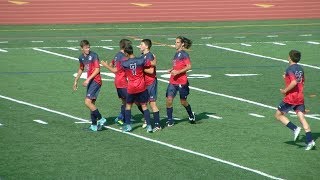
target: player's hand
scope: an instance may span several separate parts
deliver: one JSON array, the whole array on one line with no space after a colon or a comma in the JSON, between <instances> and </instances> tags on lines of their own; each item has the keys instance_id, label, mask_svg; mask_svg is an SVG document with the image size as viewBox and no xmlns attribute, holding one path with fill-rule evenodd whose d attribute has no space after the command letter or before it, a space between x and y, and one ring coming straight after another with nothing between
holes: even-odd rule
<instances>
[{"instance_id":1,"label":"player's hand","mask_svg":"<svg viewBox=\"0 0 320 180\"><path fill-rule=\"evenodd\" d=\"M76 91L78 87L77 84L77 82L74 82L73 89L73 91Z\"/></svg>"},{"instance_id":2,"label":"player's hand","mask_svg":"<svg viewBox=\"0 0 320 180\"><path fill-rule=\"evenodd\" d=\"M170 72L174 69L170 69L167 71L170 75L172 73Z\"/></svg>"},{"instance_id":3,"label":"player's hand","mask_svg":"<svg viewBox=\"0 0 320 180\"><path fill-rule=\"evenodd\" d=\"M171 75L175 76L181 73L178 72L180 71L174 70L172 70L171 73Z\"/></svg>"},{"instance_id":4,"label":"player's hand","mask_svg":"<svg viewBox=\"0 0 320 180\"><path fill-rule=\"evenodd\" d=\"M84 81L82 85L85 87L87 87L87 86L89 83L89 81L87 80L85 81Z\"/></svg>"},{"instance_id":5,"label":"player's hand","mask_svg":"<svg viewBox=\"0 0 320 180\"><path fill-rule=\"evenodd\" d=\"M285 73L286 75L285 71L282 76L285 80Z\"/></svg>"},{"instance_id":6,"label":"player's hand","mask_svg":"<svg viewBox=\"0 0 320 180\"><path fill-rule=\"evenodd\" d=\"M286 94L286 91L284 89L280 89L280 91L282 94Z\"/></svg>"},{"instance_id":7,"label":"player's hand","mask_svg":"<svg viewBox=\"0 0 320 180\"><path fill-rule=\"evenodd\" d=\"M107 67L108 66L107 61L102 61L100 62L103 66Z\"/></svg>"}]
</instances>

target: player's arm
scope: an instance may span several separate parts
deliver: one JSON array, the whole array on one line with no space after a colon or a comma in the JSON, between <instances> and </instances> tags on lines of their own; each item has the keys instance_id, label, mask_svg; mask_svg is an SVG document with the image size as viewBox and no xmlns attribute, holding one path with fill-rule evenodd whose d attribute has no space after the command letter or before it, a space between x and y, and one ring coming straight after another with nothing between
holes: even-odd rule
<instances>
[{"instance_id":1,"label":"player's arm","mask_svg":"<svg viewBox=\"0 0 320 180\"><path fill-rule=\"evenodd\" d=\"M153 74L154 72L154 67L152 67L144 69L144 72L148 74Z\"/></svg>"},{"instance_id":2,"label":"player's arm","mask_svg":"<svg viewBox=\"0 0 320 180\"><path fill-rule=\"evenodd\" d=\"M151 66L156 66L157 62L157 59L155 55L153 53L153 58L154 58L151 62Z\"/></svg>"},{"instance_id":3,"label":"player's arm","mask_svg":"<svg viewBox=\"0 0 320 180\"><path fill-rule=\"evenodd\" d=\"M80 62L80 66L78 70L77 75L75 78L73 86L73 90L76 91L78 86L77 87L78 81L79 79L82 74L84 69L84 65L81 63Z\"/></svg>"},{"instance_id":4,"label":"player's arm","mask_svg":"<svg viewBox=\"0 0 320 180\"><path fill-rule=\"evenodd\" d=\"M117 68L112 65L112 63L107 64L109 63L106 61L101 61L101 64L110 71L114 73L115 73L119 70Z\"/></svg>"},{"instance_id":5,"label":"player's arm","mask_svg":"<svg viewBox=\"0 0 320 180\"><path fill-rule=\"evenodd\" d=\"M293 80L292 80L290 84L284 89L280 89L280 92L283 94L285 94L293 89L298 83L296 79L295 79Z\"/></svg>"},{"instance_id":6,"label":"player's arm","mask_svg":"<svg viewBox=\"0 0 320 180\"><path fill-rule=\"evenodd\" d=\"M175 76L180 74L183 73L188 72L186 71L191 70L192 66L191 68L191 64L186 64L186 65L183 69L179 70L171 70L170 74L171 72L171 75Z\"/></svg>"},{"instance_id":7,"label":"player's arm","mask_svg":"<svg viewBox=\"0 0 320 180\"><path fill-rule=\"evenodd\" d=\"M94 68L95 68L91 75L83 82L83 86L84 86L86 87L93 78L100 73L100 69L99 60L96 60L92 63L94 63Z\"/></svg>"}]
</instances>

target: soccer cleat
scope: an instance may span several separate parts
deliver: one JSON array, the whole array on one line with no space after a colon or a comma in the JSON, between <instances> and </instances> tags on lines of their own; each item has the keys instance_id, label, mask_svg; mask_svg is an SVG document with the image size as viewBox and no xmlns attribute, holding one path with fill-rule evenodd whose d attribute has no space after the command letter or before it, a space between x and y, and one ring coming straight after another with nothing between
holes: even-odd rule
<instances>
[{"instance_id":1,"label":"soccer cleat","mask_svg":"<svg viewBox=\"0 0 320 180\"><path fill-rule=\"evenodd\" d=\"M147 125L146 129L148 133L152 133L153 131L153 130L151 125Z\"/></svg>"},{"instance_id":2,"label":"soccer cleat","mask_svg":"<svg viewBox=\"0 0 320 180\"><path fill-rule=\"evenodd\" d=\"M190 124L195 124L196 117L194 112L192 112L193 116L194 117L189 117L189 120Z\"/></svg>"},{"instance_id":3,"label":"soccer cleat","mask_svg":"<svg viewBox=\"0 0 320 180\"><path fill-rule=\"evenodd\" d=\"M171 127L174 126L174 122L167 121L167 123L166 121L167 127Z\"/></svg>"},{"instance_id":4,"label":"soccer cleat","mask_svg":"<svg viewBox=\"0 0 320 180\"><path fill-rule=\"evenodd\" d=\"M118 117L114 119L114 122L119 125L122 126L124 124L123 120Z\"/></svg>"},{"instance_id":5,"label":"soccer cleat","mask_svg":"<svg viewBox=\"0 0 320 180\"><path fill-rule=\"evenodd\" d=\"M103 128L105 123L106 123L106 119L102 117L101 119L97 121L97 128L100 132Z\"/></svg>"},{"instance_id":6,"label":"soccer cleat","mask_svg":"<svg viewBox=\"0 0 320 180\"><path fill-rule=\"evenodd\" d=\"M92 125L89 127L89 131L90 130L95 132L98 131L97 125Z\"/></svg>"},{"instance_id":7,"label":"soccer cleat","mask_svg":"<svg viewBox=\"0 0 320 180\"><path fill-rule=\"evenodd\" d=\"M147 124L145 120L142 126L142 128L146 128L147 126Z\"/></svg>"},{"instance_id":8,"label":"soccer cleat","mask_svg":"<svg viewBox=\"0 0 320 180\"><path fill-rule=\"evenodd\" d=\"M125 124L124 126L123 124L122 131L125 132L129 132L133 129L132 128L130 124Z\"/></svg>"},{"instance_id":9,"label":"soccer cleat","mask_svg":"<svg viewBox=\"0 0 320 180\"><path fill-rule=\"evenodd\" d=\"M301 130L301 129L302 128L298 127L294 130L293 134L294 132L294 140L292 141L296 141L296 140Z\"/></svg>"},{"instance_id":10,"label":"soccer cleat","mask_svg":"<svg viewBox=\"0 0 320 180\"><path fill-rule=\"evenodd\" d=\"M161 126L156 126L153 130L153 132L161 131L162 130Z\"/></svg>"},{"instance_id":11,"label":"soccer cleat","mask_svg":"<svg viewBox=\"0 0 320 180\"><path fill-rule=\"evenodd\" d=\"M314 146L315 148L315 143L312 139L311 143L310 141L305 148L305 150L311 150Z\"/></svg>"}]
</instances>

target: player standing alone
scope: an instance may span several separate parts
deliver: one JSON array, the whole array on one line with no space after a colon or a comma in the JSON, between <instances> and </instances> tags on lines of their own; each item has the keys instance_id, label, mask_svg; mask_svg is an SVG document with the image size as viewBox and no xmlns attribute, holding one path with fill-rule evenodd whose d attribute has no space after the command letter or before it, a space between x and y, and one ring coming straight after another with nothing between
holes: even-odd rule
<instances>
[{"instance_id":1,"label":"player standing alone","mask_svg":"<svg viewBox=\"0 0 320 180\"><path fill-rule=\"evenodd\" d=\"M300 122L302 125L306 133L306 141L307 145L305 150L310 150L316 145L312 138L311 131L310 127L304 116L305 110L303 88L304 90L304 82L305 78L304 76L304 72L301 66L297 64L300 60L301 56L301 52L294 50L290 50L288 59L289 61L289 66L286 70L284 75L285 85L286 85L285 89L280 89L280 92L285 95L284 99L280 104L274 116L285 125L293 131L294 137L295 142L302 128L298 127L288 120L290 119L283 115L293 109L296 113Z\"/></svg>"},{"instance_id":2,"label":"player standing alone","mask_svg":"<svg viewBox=\"0 0 320 180\"><path fill-rule=\"evenodd\" d=\"M169 128L174 125L173 116L173 105L172 107L173 100L179 90L181 104L184 106L189 116L189 121L191 124L195 124L195 114L192 110L190 105L187 101L187 97L189 93L189 84L186 72L191 69L191 64L190 60L189 55L185 50L190 48L192 44L192 41L182 36L176 38L175 44L176 52L174 57L172 61L173 67L169 71L170 75L171 73L169 84L167 88L166 97L167 97L166 102L168 120L167 124Z\"/></svg>"},{"instance_id":3,"label":"player standing alone","mask_svg":"<svg viewBox=\"0 0 320 180\"><path fill-rule=\"evenodd\" d=\"M77 85L79 79L84 70L85 71L87 72L87 79L81 84L85 87L87 87L87 89L85 101L85 105L90 109L90 113L92 122L92 124L89 129L93 131L101 130L103 126L106 121L106 119L102 117L98 109L96 108L95 103L99 93L102 83L100 72L99 59L98 55L94 52L90 50L90 45L88 41L83 39L80 43L80 45L82 53L79 58L79 62L80 64L77 75L74 81L73 90L76 91L78 86Z\"/></svg>"}]
</instances>

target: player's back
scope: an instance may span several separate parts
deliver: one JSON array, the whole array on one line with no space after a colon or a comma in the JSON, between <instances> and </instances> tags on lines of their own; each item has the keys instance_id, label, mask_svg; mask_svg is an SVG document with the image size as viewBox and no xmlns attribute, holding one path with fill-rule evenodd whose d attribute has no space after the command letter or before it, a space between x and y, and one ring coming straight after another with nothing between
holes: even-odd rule
<instances>
[{"instance_id":1,"label":"player's back","mask_svg":"<svg viewBox=\"0 0 320 180\"><path fill-rule=\"evenodd\" d=\"M135 94L143 91L147 88L146 87L144 76L144 68L150 66L150 61L147 60L142 57L138 57L140 58L130 58L127 60L122 62L122 66L124 70L128 80L128 93L133 94Z\"/></svg>"},{"instance_id":2,"label":"player's back","mask_svg":"<svg viewBox=\"0 0 320 180\"><path fill-rule=\"evenodd\" d=\"M291 90L288 92L287 93L284 99L285 102L291 104L296 104L296 105L305 103L304 102L304 93L303 95L304 87L304 80L305 82L304 72L303 68L300 65L296 64L291 64L286 70L285 77L285 81L286 87L294 80L298 81L297 82L297 85Z\"/></svg>"},{"instance_id":3,"label":"player's back","mask_svg":"<svg viewBox=\"0 0 320 180\"><path fill-rule=\"evenodd\" d=\"M122 64L122 62L126 61L128 59L123 52L121 52L121 51L117 53L112 61L113 66L117 68L117 72L115 74L115 84L116 88L127 88L127 81L125 73L121 66Z\"/></svg>"},{"instance_id":4,"label":"player's back","mask_svg":"<svg viewBox=\"0 0 320 180\"><path fill-rule=\"evenodd\" d=\"M156 77L156 68L155 66L151 66L155 69L154 70L152 74L146 73L145 74L145 81L147 86L152 84ZM151 52L147 52L149 53L143 54L140 56L150 61L153 61L154 60L154 56Z\"/></svg>"}]
</instances>

